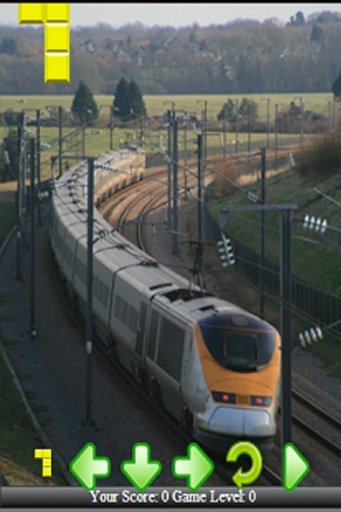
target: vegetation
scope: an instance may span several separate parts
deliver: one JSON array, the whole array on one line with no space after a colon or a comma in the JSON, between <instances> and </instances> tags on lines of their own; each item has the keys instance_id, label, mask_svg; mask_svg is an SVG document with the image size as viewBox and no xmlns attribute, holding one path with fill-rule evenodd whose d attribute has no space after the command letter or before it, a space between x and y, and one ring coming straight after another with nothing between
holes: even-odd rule
<instances>
[{"instance_id":1,"label":"vegetation","mask_svg":"<svg viewBox=\"0 0 341 512\"><path fill-rule=\"evenodd\" d=\"M122 76L132 77L144 93L154 94L217 93L223 94L269 92L308 92L329 91L341 66L341 30L340 15L330 12L318 13L305 19L298 11L286 25L282 26L274 17L262 22L247 20L203 27L196 25L176 29L172 27L145 27L139 23L116 28L104 24L93 27L84 27L71 30L72 65L72 80L70 84L45 84L43 80L44 29L39 27L0 27L0 90L6 94L72 94L82 78L95 93L112 94Z\"/></svg>"},{"instance_id":2,"label":"vegetation","mask_svg":"<svg viewBox=\"0 0 341 512\"><path fill-rule=\"evenodd\" d=\"M332 91L334 95L334 97L339 99L341 96L341 70L338 76L335 80L332 85Z\"/></svg>"},{"instance_id":3,"label":"vegetation","mask_svg":"<svg viewBox=\"0 0 341 512\"><path fill-rule=\"evenodd\" d=\"M98 117L98 109L97 105L89 88L83 81L81 81L73 99L71 110L76 119L83 125L90 125L94 123Z\"/></svg>"},{"instance_id":4,"label":"vegetation","mask_svg":"<svg viewBox=\"0 0 341 512\"><path fill-rule=\"evenodd\" d=\"M217 119L217 113L221 110L222 106L226 101L226 95L202 94L165 94L159 95L145 95L143 96L149 116L160 114L169 108L170 103L174 102L177 109L189 112L200 112L202 108L200 102L208 100L208 114L209 118ZM70 109L72 104L73 95L24 95L22 96L0 95L0 107L1 111L11 115L15 121L13 126L17 126L17 121L18 111L25 109L35 109L40 108L42 112L48 108L52 117L56 117L53 111L57 112L57 108L60 104L65 109ZM274 110L275 104L279 104L279 111L289 108L291 102L298 96L298 91L290 93L265 94L251 94L247 95L247 99L255 101L259 107L258 114L259 120L266 121L267 111L267 102L263 100L269 97L270 101L272 125L274 126ZM305 109L312 110L321 114L328 115L328 104L333 98L331 91L326 93L304 93L304 103ZM109 107L112 105L112 92L107 95L93 95L97 104L107 108L99 110L102 117L105 113L108 119ZM237 100L241 102L245 95L243 94L232 94L228 97L233 101ZM5 123L3 118L1 125ZM9 127L7 120L6 123Z\"/></svg>"},{"instance_id":5,"label":"vegetation","mask_svg":"<svg viewBox=\"0 0 341 512\"><path fill-rule=\"evenodd\" d=\"M129 87L129 92L131 107L130 111L132 116L134 119L142 117L147 115L146 107L143 99L141 91L135 81L131 79Z\"/></svg>"},{"instance_id":6,"label":"vegetation","mask_svg":"<svg viewBox=\"0 0 341 512\"><path fill-rule=\"evenodd\" d=\"M259 105L253 100L246 98L242 98L241 102L238 102L238 100L234 101L229 97L227 101L223 106L217 116L218 120L226 120L230 124L231 128L235 130L238 122L239 128L241 130L247 130L249 126L251 130L255 125L255 124L258 119L258 113Z\"/></svg>"},{"instance_id":7,"label":"vegetation","mask_svg":"<svg viewBox=\"0 0 341 512\"><path fill-rule=\"evenodd\" d=\"M113 104L114 112L123 122L145 116L147 112L145 104L140 90L137 84L132 79L129 83L125 78L121 78L117 86L115 93L115 98Z\"/></svg>"},{"instance_id":8,"label":"vegetation","mask_svg":"<svg viewBox=\"0 0 341 512\"><path fill-rule=\"evenodd\" d=\"M300 173L305 177L311 180L322 180L337 174L340 175L341 171L341 140L339 134L331 134L313 142L302 152L298 156L296 166Z\"/></svg>"},{"instance_id":9,"label":"vegetation","mask_svg":"<svg viewBox=\"0 0 341 512\"><path fill-rule=\"evenodd\" d=\"M322 237L317 235L310 231L303 230L301 224L296 223L292 235L292 268L293 274L314 287L341 297L341 268L339 264L339 233L329 232ZM328 219L329 225L339 225L339 208L314 190L315 185L308 181L294 168L267 179L266 194L267 203L278 204L285 202L297 205L299 209L294 211L294 217L302 219L307 214ZM230 213L228 221L228 233L235 237L253 250L259 253L259 216L246 213ZM279 261L279 243L278 214L268 212L265 218L266 259L278 265ZM226 205L226 193L229 205L236 204L250 203L245 199L245 193L229 185L223 196L210 202L209 207L214 217L218 220L221 207ZM338 175L320 178L317 188L341 204L341 194L340 181ZM254 193L259 195L259 185L257 180L246 188ZM300 157L295 155L295 161Z\"/></svg>"},{"instance_id":10,"label":"vegetation","mask_svg":"<svg viewBox=\"0 0 341 512\"><path fill-rule=\"evenodd\" d=\"M81 131L75 138L70 135L76 131L70 115L73 96L36 96L0 96L0 106L3 111L11 111L13 119L17 119L17 115L23 108L29 117L28 130L34 135L36 129L34 125L35 116L33 110L40 108L42 121L41 136L42 151L41 156L41 170L43 178L50 177L51 156L58 154L58 128L58 104L63 107L63 150L72 153L82 150ZM202 101L207 100L209 127L213 132L222 131L223 121L217 121L217 115L226 101L226 95L145 95L144 99L149 115L144 124L145 136L145 148L147 153L160 151L166 144L166 136L165 129L156 129L163 124L161 115L173 101L177 109L196 114L200 118L202 107ZM296 95L292 94L250 95L247 98L243 95L232 95L228 98L234 103L238 100L239 106L247 100L258 105L258 120L255 125L251 125L252 135L250 139L252 149L257 149L267 140L267 97L270 101L271 147L275 147L275 104L279 106L279 114L287 111ZM88 127L84 130L85 144L85 154L95 155L108 150L110 138L109 129L109 115L113 100L113 95L94 95L95 102L100 106L99 113L95 126ZM127 143L138 144L141 136L141 123L131 122L122 124L114 120L113 140L114 148L122 147ZM330 112L328 107L332 104L332 93L323 93L319 94L304 94L305 112L312 111L319 113L328 121ZM297 142L300 136L299 119L295 123L288 125L289 130L285 130L280 123L278 141L280 146ZM215 132L208 136L209 155L214 151L222 153L221 138ZM248 127L240 124L239 131L240 151L248 150ZM227 144L230 152L235 141L235 125L227 124ZM6 138L10 129L3 117L0 129L0 138ZM341 120L336 102L335 130L340 130ZM188 143L188 151L194 151L196 146L193 141ZM304 127L306 134L310 128L306 117ZM0 169L4 159L3 151L0 150ZM183 137L179 141L181 153L183 147ZM157 122L152 116L156 116L161 119Z\"/></svg>"}]
</instances>

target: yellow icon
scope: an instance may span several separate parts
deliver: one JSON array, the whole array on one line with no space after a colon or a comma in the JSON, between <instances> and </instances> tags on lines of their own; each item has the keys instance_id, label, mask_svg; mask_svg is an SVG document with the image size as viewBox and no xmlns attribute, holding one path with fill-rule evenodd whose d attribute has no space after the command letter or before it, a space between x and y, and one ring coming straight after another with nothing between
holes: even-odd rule
<instances>
[{"instance_id":1,"label":"yellow icon","mask_svg":"<svg viewBox=\"0 0 341 512\"><path fill-rule=\"evenodd\" d=\"M35 449L34 452L34 458L37 459L42 459L42 477L47 478L52 477L52 450L50 449Z\"/></svg>"},{"instance_id":2,"label":"yellow icon","mask_svg":"<svg viewBox=\"0 0 341 512\"><path fill-rule=\"evenodd\" d=\"M46 83L51 82L70 82L70 11L69 4L51 3L46 4L32 3L19 4L19 23L31 23L29 24L43 23L45 28L44 40L45 54L44 78Z\"/></svg>"}]
</instances>

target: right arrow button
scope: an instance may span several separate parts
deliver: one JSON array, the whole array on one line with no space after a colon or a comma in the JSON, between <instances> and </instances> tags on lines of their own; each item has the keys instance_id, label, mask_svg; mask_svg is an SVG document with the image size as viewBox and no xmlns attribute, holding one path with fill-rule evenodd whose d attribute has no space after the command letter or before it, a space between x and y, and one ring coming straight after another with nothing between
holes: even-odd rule
<instances>
[{"instance_id":1,"label":"right arrow button","mask_svg":"<svg viewBox=\"0 0 341 512\"><path fill-rule=\"evenodd\" d=\"M215 468L215 466L213 462L201 448L197 443L192 442L188 445L187 452L187 457L177 457L173 459L172 468L173 476L180 478L187 478L187 487L192 491L197 490L212 474Z\"/></svg>"},{"instance_id":2,"label":"right arrow button","mask_svg":"<svg viewBox=\"0 0 341 512\"><path fill-rule=\"evenodd\" d=\"M306 459L296 447L293 443L286 443L283 449L283 470L282 483L285 490L289 492L293 491L301 482L307 475L310 471L310 465Z\"/></svg>"}]
</instances>

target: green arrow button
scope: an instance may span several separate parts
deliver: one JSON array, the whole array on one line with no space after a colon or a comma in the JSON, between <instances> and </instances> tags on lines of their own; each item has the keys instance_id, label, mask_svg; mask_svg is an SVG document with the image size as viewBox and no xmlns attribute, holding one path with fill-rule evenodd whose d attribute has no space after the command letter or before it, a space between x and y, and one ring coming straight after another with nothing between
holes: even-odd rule
<instances>
[{"instance_id":1,"label":"green arrow button","mask_svg":"<svg viewBox=\"0 0 341 512\"><path fill-rule=\"evenodd\" d=\"M200 487L212 474L215 468L214 464L212 461L197 443L189 443L187 450L187 457L176 457L172 463L172 472L174 477L181 478L187 478L187 487L192 491L194 491Z\"/></svg>"},{"instance_id":2,"label":"green arrow button","mask_svg":"<svg viewBox=\"0 0 341 512\"><path fill-rule=\"evenodd\" d=\"M310 466L308 462L294 444L289 442L284 445L283 452L283 479L282 483L285 490L289 492L295 489L310 471Z\"/></svg>"},{"instance_id":3,"label":"green arrow button","mask_svg":"<svg viewBox=\"0 0 341 512\"><path fill-rule=\"evenodd\" d=\"M228 452L226 456L226 462L236 462L241 455L248 455L251 459L252 463L249 471L243 472L243 469L240 467L237 471L232 477L232 479L239 489L243 486L252 484L259 476L262 470L263 464L262 460L262 456L256 445L248 441L242 441L236 443L232 445Z\"/></svg>"},{"instance_id":4,"label":"green arrow button","mask_svg":"<svg viewBox=\"0 0 341 512\"><path fill-rule=\"evenodd\" d=\"M96 457L96 446L92 443L89 442L82 448L70 463L69 468L74 477L78 480L83 487L89 491L95 489L96 485L96 478L106 478L110 476L111 468L110 460L106 457Z\"/></svg>"},{"instance_id":5,"label":"green arrow button","mask_svg":"<svg viewBox=\"0 0 341 512\"><path fill-rule=\"evenodd\" d=\"M150 453L151 449L149 443L134 443L132 450L133 453L131 461L126 460L121 463L121 471L138 491L144 491L155 479L160 473L162 469L162 465L159 461L153 460L152 462Z\"/></svg>"}]
</instances>

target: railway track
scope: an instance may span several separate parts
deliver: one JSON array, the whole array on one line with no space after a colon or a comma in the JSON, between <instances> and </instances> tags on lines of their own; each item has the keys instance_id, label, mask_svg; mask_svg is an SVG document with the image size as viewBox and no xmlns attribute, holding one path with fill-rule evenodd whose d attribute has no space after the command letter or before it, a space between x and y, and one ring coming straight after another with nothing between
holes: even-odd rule
<instances>
[{"instance_id":1,"label":"railway track","mask_svg":"<svg viewBox=\"0 0 341 512\"><path fill-rule=\"evenodd\" d=\"M308 436L318 442L322 446L330 451L335 455L341 458L341 449L340 445L341 433L341 421L339 420L329 412L314 403L296 390L292 390L292 398L299 404L300 410L299 415L296 411L292 415L293 422L300 430L305 432ZM308 410L310 418L309 421L302 417L307 415ZM332 434L333 439L331 439L330 434Z\"/></svg>"}]
</instances>

